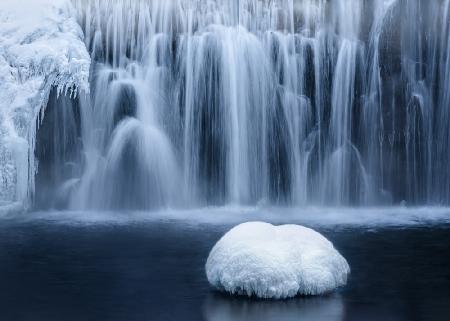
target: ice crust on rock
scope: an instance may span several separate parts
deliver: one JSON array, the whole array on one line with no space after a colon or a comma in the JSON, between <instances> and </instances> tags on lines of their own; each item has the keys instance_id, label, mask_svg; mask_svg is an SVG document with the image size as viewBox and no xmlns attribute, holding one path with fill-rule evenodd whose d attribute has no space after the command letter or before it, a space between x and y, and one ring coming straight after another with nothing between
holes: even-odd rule
<instances>
[{"instance_id":1,"label":"ice crust on rock","mask_svg":"<svg viewBox=\"0 0 450 321\"><path fill-rule=\"evenodd\" d=\"M83 33L76 21L73 7L70 0L1 0L0 5L0 207L5 206L9 207L13 204L21 204L26 206L34 187L34 175L37 168L34 157L34 149L37 120L43 117L45 107L52 87L57 87L60 94L74 95L79 92L89 92L89 78L90 58L83 40Z\"/></svg>"},{"instance_id":2,"label":"ice crust on rock","mask_svg":"<svg viewBox=\"0 0 450 321\"><path fill-rule=\"evenodd\" d=\"M236 226L223 236L213 248L207 260L206 267L207 278L211 285L218 289L233 294L255 296L262 298L282 299L293 297L297 295L318 295L330 292L335 289L346 284L350 268L347 262L325 237L311 229L297 225L287 225L275 226L269 223L251 222Z\"/></svg>"}]
</instances>

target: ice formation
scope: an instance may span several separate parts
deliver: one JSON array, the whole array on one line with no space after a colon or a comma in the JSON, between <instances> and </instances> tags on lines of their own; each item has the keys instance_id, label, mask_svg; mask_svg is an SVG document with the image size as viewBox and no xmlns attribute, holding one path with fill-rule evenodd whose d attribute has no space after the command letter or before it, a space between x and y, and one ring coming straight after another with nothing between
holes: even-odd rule
<instances>
[{"instance_id":1,"label":"ice formation","mask_svg":"<svg viewBox=\"0 0 450 321\"><path fill-rule=\"evenodd\" d=\"M318 295L326 293L346 284L350 269L348 263L325 237L311 229L297 225L287 225L275 226L268 223L256 222L240 224L225 234L213 248L206 263L206 274L211 285L220 290L240 295L256 296L262 298L284 299L298 295Z\"/></svg>"},{"instance_id":2,"label":"ice formation","mask_svg":"<svg viewBox=\"0 0 450 321\"><path fill-rule=\"evenodd\" d=\"M33 192L33 183L36 166L34 154L35 134L39 115L43 116L44 110L51 88L56 87L61 94L74 95L78 92L89 92L89 78L90 58L83 41L83 34L74 17L72 3L68 0L28 0L24 1L2 0L0 4L0 207L10 207L14 204L26 206Z\"/></svg>"}]
</instances>

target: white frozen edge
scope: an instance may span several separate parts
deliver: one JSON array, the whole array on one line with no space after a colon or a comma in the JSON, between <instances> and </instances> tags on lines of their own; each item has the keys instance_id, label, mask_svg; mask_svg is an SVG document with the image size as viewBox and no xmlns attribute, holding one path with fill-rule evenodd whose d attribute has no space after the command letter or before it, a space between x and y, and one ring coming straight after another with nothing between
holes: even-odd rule
<instances>
[{"instance_id":1,"label":"white frozen edge","mask_svg":"<svg viewBox=\"0 0 450 321\"><path fill-rule=\"evenodd\" d=\"M75 95L79 92L89 93L89 83L90 57L84 44L82 30L76 21L74 9L70 0L0 0L0 213L8 211L10 207L27 207L34 189L34 177L37 166L34 157L34 151L37 119L42 120L51 88L56 87L59 94Z\"/></svg>"},{"instance_id":2,"label":"white frozen edge","mask_svg":"<svg viewBox=\"0 0 450 321\"><path fill-rule=\"evenodd\" d=\"M315 227L365 227L369 228L394 227L430 226L440 224L450 224L450 207L424 207L410 208L402 207L368 208L334 208L312 207L303 208L257 207L229 207L211 207L183 210L169 209L152 212L123 211L119 212L91 211L53 211L22 213L12 212L0 214L4 219L23 221L45 221L57 224L78 225L122 225L151 222L179 222L192 225L204 224L213 225L231 225L249 221L261 220L275 224L298 224Z\"/></svg>"}]
</instances>

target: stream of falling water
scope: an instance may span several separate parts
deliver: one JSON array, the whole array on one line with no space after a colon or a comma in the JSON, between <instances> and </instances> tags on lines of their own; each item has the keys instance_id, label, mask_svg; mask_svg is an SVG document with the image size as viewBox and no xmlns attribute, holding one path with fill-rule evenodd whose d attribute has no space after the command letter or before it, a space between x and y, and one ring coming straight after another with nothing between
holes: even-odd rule
<instances>
[{"instance_id":1,"label":"stream of falling water","mask_svg":"<svg viewBox=\"0 0 450 321\"><path fill-rule=\"evenodd\" d=\"M395 0L112 0L73 0L92 57L91 96L79 103L83 160L81 175L70 180L69 208L117 208L146 209L164 206L190 207L227 204L350 205L373 205L406 202L410 204L450 204L450 23L450 0Z\"/></svg>"}]
</instances>

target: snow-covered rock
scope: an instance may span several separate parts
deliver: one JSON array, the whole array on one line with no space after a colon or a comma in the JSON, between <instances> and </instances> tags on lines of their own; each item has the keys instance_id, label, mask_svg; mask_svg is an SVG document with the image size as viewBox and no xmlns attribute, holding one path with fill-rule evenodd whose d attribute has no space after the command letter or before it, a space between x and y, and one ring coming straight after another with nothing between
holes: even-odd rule
<instances>
[{"instance_id":1,"label":"snow-covered rock","mask_svg":"<svg viewBox=\"0 0 450 321\"><path fill-rule=\"evenodd\" d=\"M75 13L70 0L0 0L0 207L19 203L26 204L32 191L35 171L34 148L36 129L36 121L40 113L42 115L52 87L57 87L62 94L74 94L81 91L89 92L89 79L90 57L84 44L82 32L74 17Z\"/></svg>"},{"instance_id":2,"label":"snow-covered rock","mask_svg":"<svg viewBox=\"0 0 450 321\"><path fill-rule=\"evenodd\" d=\"M251 222L238 225L224 235L213 248L206 263L206 272L208 280L215 288L234 294L280 299L292 297L299 295L317 295L326 293L346 284L350 269L348 263L325 237L311 229L297 225L287 225L275 226L267 223L257 222Z\"/></svg>"}]
</instances>

